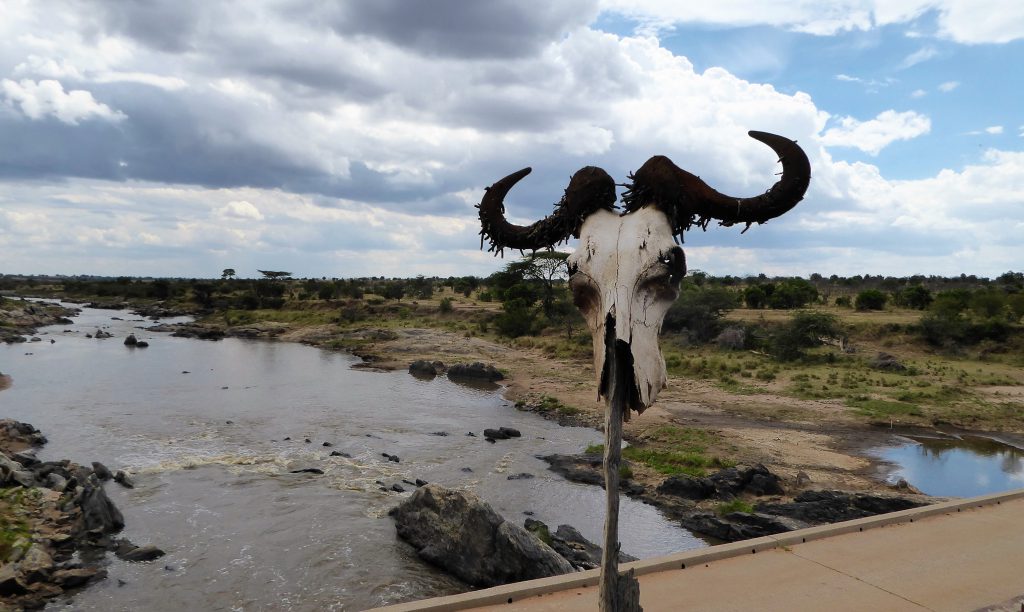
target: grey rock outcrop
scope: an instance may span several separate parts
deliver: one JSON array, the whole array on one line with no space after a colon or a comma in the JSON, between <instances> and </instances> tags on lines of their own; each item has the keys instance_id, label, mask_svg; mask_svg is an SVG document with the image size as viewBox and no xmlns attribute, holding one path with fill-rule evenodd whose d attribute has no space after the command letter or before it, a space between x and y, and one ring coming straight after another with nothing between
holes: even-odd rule
<instances>
[{"instance_id":1,"label":"grey rock outcrop","mask_svg":"<svg viewBox=\"0 0 1024 612\"><path fill-rule=\"evenodd\" d=\"M720 517L711 513L695 513L683 518L682 525L692 531L727 542L732 542L747 539L782 533L806 527L808 524L788 518L759 513L732 512Z\"/></svg>"},{"instance_id":2,"label":"grey rock outcrop","mask_svg":"<svg viewBox=\"0 0 1024 612\"><path fill-rule=\"evenodd\" d=\"M90 533L103 534L114 533L121 530L124 526L124 519L122 514L108 497L101 484L94 476L90 476L84 483L80 503L85 530Z\"/></svg>"},{"instance_id":3,"label":"grey rock outcrop","mask_svg":"<svg viewBox=\"0 0 1024 612\"><path fill-rule=\"evenodd\" d=\"M657 493L680 497L684 499L697 501L714 498L726 500L734 498L742 494L749 494L758 496L771 495L780 495L784 493L778 476L768 470L765 466L759 464L748 468L728 468L706 477L695 477L683 475L668 477L657 489Z\"/></svg>"},{"instance_id":4,"label":"grey rock outcrop","mask_svg":"<svg viewBox=\"0 0 1024 612\"><path fill-rule=\"evenodd\" d=\"M823 524L849 520L908 509L925 505L926 501L900 497L827 490L814 490L804 492L796 496L792 503L759 504L756 509L760 512L792 518L812 524Z\"/></svg>"},{"instance_id":5,"label":"grey rock outcrop","mask_svg":"<svg viewBox=\"0 0 1024 612\"><path fill-rule=\"evenodd\" d=\"M602 554L602 548L587 539L576 529L569 525L561 524L553 534L546 524L538 520L527 518L524 525L525 528L551 547L574 567L580 570L587 570L600 567ZM619 552L619 562L624 563L637 560L634 556Z\"/></svg>"},{"instance_id":6,"label":"grey rock outcrop","mask_svg":"<svg viewBox=\"0 0 1024 612\"><path fill-rule=\"evenodd\" d=\"M416 490L411 497L391 511L399 537L416 548L421 558L448 571L473 586L487 587L574 572L570 563L528 531L504 519L475 494L445 488L434 484L429 484Z\"/></svg>"}]
</instances>

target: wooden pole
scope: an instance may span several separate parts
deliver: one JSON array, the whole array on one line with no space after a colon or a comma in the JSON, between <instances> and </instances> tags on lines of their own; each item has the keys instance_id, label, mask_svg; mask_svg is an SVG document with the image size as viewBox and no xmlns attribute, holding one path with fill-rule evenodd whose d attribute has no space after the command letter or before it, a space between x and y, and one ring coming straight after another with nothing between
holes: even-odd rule
<instances>
[{"instance_id":1,"label":"wooden pole","mask_svg":"<svg viewBox=\"0 0 1024 612\"><path fill-rule=\"evenodd\" d=\"M642 612L639 602L639 584L632 571L625 575L618 575L618 555L620 546L618 538L619 492L619 469L621 461L621 452L624 411L628 409L626 405L626 395L630 372L625 371L629 364L619 351L628 349L628 345L614 340L614 332L606 335L605 357L610 377L605 415L605 441L603 463L606 493L606 517L601 569L599 605L600 612ZM616 344L621 344L623 348L617 349Z\"/></svg>"}]
</instances>

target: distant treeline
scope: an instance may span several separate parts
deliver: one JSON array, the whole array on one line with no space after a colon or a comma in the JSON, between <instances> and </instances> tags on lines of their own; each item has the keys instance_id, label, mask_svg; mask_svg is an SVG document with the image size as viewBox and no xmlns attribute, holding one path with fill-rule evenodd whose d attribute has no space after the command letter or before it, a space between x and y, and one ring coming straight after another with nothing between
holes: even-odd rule
<instances>
[{"instance_id":1,"label":"distant treeline","mask_svg":"<svg viewBox=\"0 0 1024 612\"><path fill-rule=\"evenodd\" d=\"M226 269L220 278L204 279L109 277L65 277L0 275L0 292L122 302L154 300L197 311L254 310L292 308L340 309L339 321L353 321L368 315L367 307L390 302L431 300L443 291L438 308L441 313L451 312L453 298L500 303L500 310L479 321L481 330L512 337L564 332L569 337L586 330L566 285L565 253L540 252L508 264L505 269L487 277L343 278L292 278L289 272L262 271L263 279L236 279L234 270ZM842 277L813 274L808 277L714 276L695 270L684 279L679 296L666 317L663 328L666 333L684 334L693 342L710 342L723 332L723 315L736 308L797 310L815 306L873 311L901 308L921 311L919 337L936 346L971 345L984 341L1001 342L1020 332L1024 308L1024 273L1011 271L992 279L966 275L946 277L916 275L911 277L865 276Z\"/></svg>"}]
</instances>

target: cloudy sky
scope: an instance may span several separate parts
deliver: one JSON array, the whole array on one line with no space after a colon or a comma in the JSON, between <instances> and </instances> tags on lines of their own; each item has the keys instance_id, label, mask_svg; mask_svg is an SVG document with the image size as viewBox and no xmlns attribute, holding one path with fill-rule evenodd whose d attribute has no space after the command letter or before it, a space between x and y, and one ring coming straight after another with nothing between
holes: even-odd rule
<instances>
[{"instance_id":1,"label":"cloudy sky","mask_svg":"<svg viewBox=\"0 0 1024 612\"><path fill-rule=\"evenodd\" d=\"M721 0L694 3L671 0L390 0L322 2L291 0L58 1L0 0L0 272L210 277L230 266L246 277L261 269L289 270L299 276L333 277L489 274L506 263L480 250L475 208L485 186L526 165L535 169L506 199L512 220L528 222L550 212L575 169L598 164L621 181L653 154L663 154L731 196L757 195L775 181L775 154L745 135L752 128L798 139L812 161L813 178L806 200L786 216L748 231L714 227L685 236L689 266L715 274L997 274L1024 268L1024 3L1016 0Z\"/></svg>"}]
</instances>

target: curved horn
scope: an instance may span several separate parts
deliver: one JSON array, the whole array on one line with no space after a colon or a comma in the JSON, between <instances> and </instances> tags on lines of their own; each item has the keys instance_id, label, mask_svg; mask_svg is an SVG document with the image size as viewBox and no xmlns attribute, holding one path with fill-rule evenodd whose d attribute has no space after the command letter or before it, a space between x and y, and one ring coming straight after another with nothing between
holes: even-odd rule
<instances>
[{"instance_id":1,"label":"curved horn","mask_svg":"<svg viewBox=\"0 0 1024 612\"><path fill-rule=\"evenodd\" d=\"M673 230L680 233L695 223L706 226L708 219L717 219L723 225L763 223L788 211L801 201L810 181L810 165L807 156L795 142L784 137L764 132L750 131L749 136L768 145L778 154L783 166L783 176L763 195L746 198L736 198L719 193L698 177L680 168L663 156L652 157L632 176L633 182L630 190L624 196L629 212L649 203L655 203L674 213Z\"/></svg>"},{"instance_id":2,"label":"curved horn","mask_svg":"<svg viewBox=\"0 0 1024 612\"><path fill-rule=\"evenodd\" d=\"M601 168L589 166L580 170L573 175L563 197L552 214L528 226L520 226L509 223L505 218L504 197L517 182L531 172L531 168L526 168L505 177L488 188L478 207L481 224L481 248L485 237L491 243L489 250L501 254L504 248L524 250L535 250L556 245L571 236L577 236L582 219L599 208L614 209L616 197L614 180Z\"/></svg>"}]
</instances>

